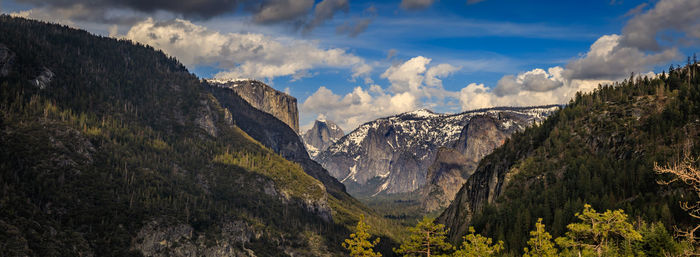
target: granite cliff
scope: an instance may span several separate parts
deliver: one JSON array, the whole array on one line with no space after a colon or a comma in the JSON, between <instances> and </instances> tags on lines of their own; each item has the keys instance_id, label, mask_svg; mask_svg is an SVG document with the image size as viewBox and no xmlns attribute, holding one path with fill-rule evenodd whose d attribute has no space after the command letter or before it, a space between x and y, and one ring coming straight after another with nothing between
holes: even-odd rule
<instances>
[{"instance_id":1,"label":"granite cliff","mask_svg":"<svg viewBox=\"0 0 700 257\"><path fill-rule=\"evenodd\" d=\"M227 81L226 80L207 80L208 84L224 88L229 88L235 92L242 98L254 107L272 115L286 124L296 133L299 133L299 116L297 106L297 99L283 92L278 91L262 82L255 80L235 80Z\"/></svg>"},{"instance_id":2,"label":"granite cliff","mask_svg":"<svg viewBox=\"0 0 700 257\"><path fill-rule=\"evenodd\" d=\"M303 140L307 150L312 158L315 158L318 154L326 149L331 145L344 136L344 132L341 128L331 121L323 120L316 120L312 128L302 135Z\"/></svg>"},{"instance_id":3,"label":"granite cliff","mask_svg":"<svg viewBox=\"0 0 700 257\"><path fill-rule=\"evenodd\" d=\"M318 155L317 160L336 178L346 185L350 193L359 195L372 196L382 193L401 193L414 191L424 186L429 168L434 162L439 148L444 147L453 148L465 155L465 159L474 162L501 143L507 134L520 130L535 122L541 121L559 106L544 106L542 107L510 108L497 108L478 110L455 114L438 114L428 110L420 110L380 119L366 123L342 138ZM433 174L442 173L437 170Z\"/></svg>"}]
</instances>

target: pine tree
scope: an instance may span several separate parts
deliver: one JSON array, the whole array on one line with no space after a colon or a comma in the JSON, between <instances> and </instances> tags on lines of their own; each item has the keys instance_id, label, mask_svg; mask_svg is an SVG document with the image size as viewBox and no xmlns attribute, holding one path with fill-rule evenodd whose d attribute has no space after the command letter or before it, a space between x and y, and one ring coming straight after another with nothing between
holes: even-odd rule
<instances>
[{"instance_id":1,"label":"pine tree","mask_svg":"<svg viewBox=\"0 0 700 257\"><path fill-rule=\"evenodd\" d=\"M531 247L524 249L525 253L524 253L523 257L553 257L558 256L557 251L552 241L552 237L549 233L545 231L545 226L542 222L542 218L539 218L535 226L535 230L530 232L531 237L527 243Z\"/></svg>"},{"instance_id":2,"label":"pine tree","mask_svg":"<svg viewBox=\"0 0 700 257\"><path fill-rule=\"evenodd\" d=\"M504 249L503 245L503 241L498 241L498 243L492 246L492 238L484 237L478 234L475 234L475 231L473 227L469 227L469 231L471 233L463 237L464 240L460 249L455 252L452 256L459 257L475 257L492 256L498 253Z\"/></svg>"},{"instance_id":3,"label":"pine tree","mask_svg":"<svg viewBox=\"0 0 700 257\"><path fill-rule=\"evenodd\" d=\"M411 234L407 242L404 242L399 249L394 249L394 252L408 256L414 257L421 256L425 256L429 257L432 255L440 254L453 249L452 245L446 241L446 231L443 224L435 224L434 219L425 217L414 227L409 229Z\"/></svg>"},{"instance_id":4,"label":"pine tree","mask_svg":"<svg viewBox=\"0 0 700 257\"><path fill-rule=\"evenodd\" d=\"M359 220L356 226L355 233L350 234L350 238L345 240L345 242L341 244L344 248L350 251L350 256L357 257L381 257L382 255L373 251L373 247L379 243L380 239L376 238L374 241L370 242L369 239L371 235L367 232L371 227L364 222L364 215L361 215Z\"/></svg>"},{"instance_id":5,"label":"pine tree","mask_svg":"<svg viewBox=\"0 0 700 257\"><path fill-rule=\"evenodd\" d=\"M567 225L568 230L563 237L556 238L556 243L562 247L569 249L584 255L595 254L595 256L601 256L616 255L620 252L618 246L625 246L624 243L628 246L634 241L640 241L642 237L627 220L627 214L622 210L608 210L603 213L596 212L589 204L585 204L584 209L582 213L576 213L576 216L582 223L574 223Z\"/></svg>"}]
</instances>

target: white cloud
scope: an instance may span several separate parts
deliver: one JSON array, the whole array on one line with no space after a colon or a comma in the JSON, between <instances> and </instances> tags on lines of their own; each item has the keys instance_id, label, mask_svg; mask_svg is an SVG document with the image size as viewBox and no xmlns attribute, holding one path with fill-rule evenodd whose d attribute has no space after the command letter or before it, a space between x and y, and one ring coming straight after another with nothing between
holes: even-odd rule
<instances>
[{"instance_id":1,"label":"white cloud","mask_svg":"<svg viewBox=\"0 0 700 257\"><path fill-rule=\"evenodd\" d=\"M352 69L353 77L366 76L373 68L365 63L364 59L338 48L322 49L313 42L286 38L277 38L255 33L221 33L182 19L177 19L165 22L157 22L150 18L133 26L127 33L125 38L154 46L177 58L188 66L205 65L215 65L225 70L215 75L216 78L224 79L229 78L246 78L269 79L277 77L290 75L297 79L309 75L308 70L313 68L324 67L331 67Z\"/></svg>"},{"instance_id":2,"label":"white cloud","mask_svg":"<svg viewBox=\"0 0 700 257\"><path fill-rule=\"evenodd\" d=\"M361 123L381 117L414 110L418 105L418 100L415 96L408 92L393 94L388 94L378 86L374 85L368 90L357 87L351 92L343 96L334 93L329 89L322 86L313 94L307 98L301 106L302 111L307 115L316 115L316 118L320 118L332 120L345 130L349 131L360 125Z\"/></svg>"},{"instance_id":3,"label":"white cloud","mask_svg":"<svg viewBox=\"0 0 700 257\"><path fill-rule=\"evenodd\" d=\"M655 65L668 62L675 59L678 59L681 55L676 48L671 48L663 50L657 53L646 53L635 47L628 46L621 44L623 36L612 34L614 35L605 35L601 37L592 44L589 51L584 57L574 60L567 64L564 74L567 78L574 79L609 79L614 80L630 76L630 72L645 72Z\"/></svg>"},{"instance_id":4,"label":"white cloud","mask_svg":"<svg viewBox=\"0 0 700 257\"><path fill-rule=\"evenodd\" d=\"M564 80L562 76L563 69L558 66L547 69L549 70L547 71L538 68L527 72L521 73L516 76L510 75L506 75L499 80L493 91L496 95L500 96L516 94L523 90L539 92L552 90L564 85Z\"/></svg>"},{"instance_id":5,"label":"white cloud","mask_svg":"<svg viewBox=\"0 0 700 257\"><path fill-rule=\"evenodd\" d=\"M391 86L390 90L395 93L399 93L411 91L417 91L422 84L424 79L423 73L427 70L426 65L430 63L431 59L421 56L417 56L399 65L390 66L381 76L381 78L386 78L391 82Z\"/></svg>"},{"instance_id":6,"label":"white cloud","mask_svg":"<svg viewBox=\"0 0 700 257\"><path fill-rule=\"evenodd\" d=\"M444 63L430 68L425 74L425 81L426 85L435 87L438 86L442 86L442 81L438 78L444 78L457 71L461 68L459 67L453 66L449 64Z\"/></svg>"},{"instance_id":7,"label":"white cloud","mask_svg":"<svg viewBox=\"0 0 700 257\"><path fill-rule=\"evenodd\" d=\"M387 90L376 84L370 85L368 89L357 87L351 92L343 96L336 94L326 87L322 87L305 100L301 106L302 114L308 117L322 117L334 121L346 131L350 131L362 123L378 118L414 110L418 108L429 107L444 105L442 100L447 97L457 98L458 92L450 92L443 89L440 78L448 76L460 68L447 64L440 64L433 66L429 66L431 59L421 56L417 56L402 63L389 67L381 76L389 81L392 85Z\"/></svg>"},{"instance_id":8,"label":"white cloud","mask_svg":"<svg viewBox=\"0 0 700 257\"><path fill-rule=\"evenodd\" d=\"M566 103L574 96L576 92L589 92L596 88L598 84L605 84L612 81L600 80L573 80L573 81L548 91L536 91L523 89L511 94L500 95L484 85L473 83L462 89L459 93L459 100L462 110L469 110L502 106L533 106L553 104L561 104Z\"/></svg>"}]
</instances>

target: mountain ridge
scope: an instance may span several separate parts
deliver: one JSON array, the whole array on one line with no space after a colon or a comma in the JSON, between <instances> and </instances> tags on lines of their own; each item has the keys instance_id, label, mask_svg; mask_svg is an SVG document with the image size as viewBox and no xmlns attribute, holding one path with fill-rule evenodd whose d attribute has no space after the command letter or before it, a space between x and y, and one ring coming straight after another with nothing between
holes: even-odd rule
<instances>
[{"instance_id":1,"label":"mountain ridge","mask_svg":"<svg viewBox=\"0 0 700 257\"><path fill-rule=\"evenodd\" d=\"M517 127L527 126L529 124L522 124L543 118L546 114L557 108L557 104L538 107L503 107L475 110L454 114L437 114L431 111L423 109L404 113L379 119L365 123L343 137L325 151L321 152L316 159L335 177L346 185L351 192L362 194L376 195L381 192L394 193L414 191L424 184L427 168L434 159L434 154L438 147L444 146L451 147L459 138L459 134L472 117L485 114L494 115L498 118L500 113L516 113L516 116L502 116L508 120L519 119ZM370 183L367 188L362 188L366 183ZM407 173L400 176L396 173ZM528 110L533 112L526 114Z\"/></svg>"}]
</instances>

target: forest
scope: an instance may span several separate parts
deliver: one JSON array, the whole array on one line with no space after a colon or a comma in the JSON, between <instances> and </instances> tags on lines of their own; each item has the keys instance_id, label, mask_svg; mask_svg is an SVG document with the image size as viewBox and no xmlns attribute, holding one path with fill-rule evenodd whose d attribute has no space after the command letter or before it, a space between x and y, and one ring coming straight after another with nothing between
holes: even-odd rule
<instances>
[{"instance_id":1,"label":"forest","mask_svg":"<svg viewBox=\"0 0 700 257\"><path fill-rule=\"evenodd\" d=\"M0 75L0 252L4 256L163 256L227 251L231 255L243 255L252 250L258 256L520 256L682 256L697 255L695 238L698 212L697 168L700 164L700 82L696 57L691 57L685 66L674 66L655 77L637 76L578 95L547 120L514 135L481 162L473 177L500 176L507 179L492 202L467 207L454 203L450 208L462 210L454 223L445 222L448 211L436 218L425 217L410 224L395 222L351 197L344 198L328 193L325 184L305 172L301 165L288 160L249 136L230 117L238 113L235 105L228 106L209 91L204 83L175 59L147 45L97 35L63 26L1 15L0 20L0 49L10 57L8 72Z\"/></svg>"}]
</instances>

